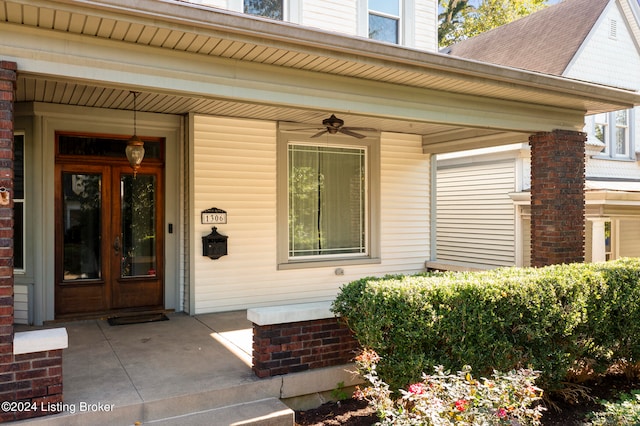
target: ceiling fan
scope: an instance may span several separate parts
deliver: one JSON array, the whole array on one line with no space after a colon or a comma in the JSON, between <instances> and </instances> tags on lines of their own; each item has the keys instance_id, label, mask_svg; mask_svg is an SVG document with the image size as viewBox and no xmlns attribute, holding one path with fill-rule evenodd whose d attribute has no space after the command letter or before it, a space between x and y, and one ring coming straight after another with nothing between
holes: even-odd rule
<instances>
[{"instance_id":1,"label":"ceiling fan","mask_svg":"<svg viewBox=\"0 0 640 426\"><path fill-rule=\"evenodd\" d=\"M311 138L316 138L326 133L333 134L340 133L360 139L367 137L354 131L378 131L374 128L356 127L344 127L344 120L338 118L333 114L328 118L323 120L321 124L325 127L319 128L293 129L289 131L319 130L319 132L311 136Z\"/></svg>"}]
</instances>

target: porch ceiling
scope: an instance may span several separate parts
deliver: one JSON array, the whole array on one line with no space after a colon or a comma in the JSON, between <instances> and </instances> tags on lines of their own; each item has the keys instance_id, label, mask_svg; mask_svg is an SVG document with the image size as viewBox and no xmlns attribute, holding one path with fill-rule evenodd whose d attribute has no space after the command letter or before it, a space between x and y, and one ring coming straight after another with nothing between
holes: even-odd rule
<instances>
[{"instance_id":1,"label":"porch ceiling","mask_svg":"<svg viewBox=\"0 0 640 426\"><path fill-rule=\"evenodd\" d=\"M0 0L0 23L147 46L239 61L256 63L436 91L454 96L471 96L489 100L510 101L543 107L582 111L588 114L625 108L640 104L640 97L633 92L456 58L334 33L173 0ZM142 90L136 106L142 111L171 114L198 113L294 122L316 125L332 111L295 108L274 104L242 103L220 98L187 96L179 94ZM18 81L17 102L33 101L116 109L132 109L131 91L136 88L92 82L67 80L55 76L20 73ZM351 126L375 127L384 130L424 135L425 144L434 145L430 152L446 152L455 140L462 150L469 142L499 139L503 144L523 140L524 133L462 127L448 124L374 117L335 111Z\"/></svg>"},{"instance_id":2,"label":"porch ceiling","mask_svg":"<svg viewBox=\"0 0 640 426\"><path fill-rule=\"evenodd\" d=\"M308 110L271 105L265 105L237 102L221 99L202 98L140 91L135 104L138 111L181 115L190 112L201 114L301 123L316 127L334 110ZM87 107L127 110L133 110L133 97L129 89L111 87L80 83L62 79L46 78L42 76L20 74L18 78L16 97L17 102L39 102ZM461 131L458 127L439 124L375 118L340 112L339 116L351 127L372 127L386 131L424 135L453 133ZM477 130L483 134L495 134L497 131ZM522 140L522 135L513 133L518 136Z\"/></svg>"}]
</instances>

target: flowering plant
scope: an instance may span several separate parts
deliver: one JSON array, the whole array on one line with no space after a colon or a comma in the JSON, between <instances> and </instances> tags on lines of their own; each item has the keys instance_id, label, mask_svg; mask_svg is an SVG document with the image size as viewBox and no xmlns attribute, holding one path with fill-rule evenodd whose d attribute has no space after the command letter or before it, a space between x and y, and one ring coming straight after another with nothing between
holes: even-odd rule
<instances>
[{"instance_id":1,"label":"flowering plant","mask_svg":"<svg viewBox=\"0 0 640 426\"><path fill-rule=\"evenodd\" d=\"M492 379L474 379L471 374L471 368L467 366L456 374L450 374L441 367L436 367L434 375L423 375L423 381L409 385L407 390L399 390L401 397L394 400L388 384L379 379L376 368L380 358L374 351L365 350L355 359L359 370L371 385L363 389L357 388L354 397L367 400L376 410L381 420L380 425L423 425L434 426L459 425L539 425L544 408L539 404L533 404L542 397L542 390L533 384L540 373L527 369L523 369L503 375L495 371Z\"/></svg>"}]
</instances>

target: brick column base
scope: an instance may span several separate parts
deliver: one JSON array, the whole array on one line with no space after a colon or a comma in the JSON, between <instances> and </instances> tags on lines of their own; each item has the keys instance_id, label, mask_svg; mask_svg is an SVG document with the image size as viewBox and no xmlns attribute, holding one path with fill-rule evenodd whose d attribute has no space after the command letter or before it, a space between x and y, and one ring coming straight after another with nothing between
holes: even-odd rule
<instances>
[{"instance_id":1,"label":"brick column base","mask_svg":"<svg viewBox=\"0 0 640 426\"><path fill-rule=\"evenodd\" d=\"M0 401L10 401L9 409L0 411L0 422L13 421L59 413L62 409L63 395L62 372L62 350L47 351L11 356L13 362L0 365L1 378L5 378L6 382L0 384Z\"/></svg>"},{"instance_id":2,"label":"brick column base","mask_svg":"<svg viewBox=\"0 0 640 426\"><path fill-rule=\"evenodd\" d=\"M584 262L585 196L584 192L585 180L585 150L586 133L572 131L556 130L552 132L533 134L529 140L531 149L531 266L542 266L565 263Z\"/></svg>"},{"instance_id":3,"label":"brick column base","mask_svg":"<svg viewBox=\"0 0 640 426\"><path fill-rule=\"evenodd\" d=\"M350 329L339 318L326 319L260 326L253 324L253 370L256 375L261 378L344 364L350 363L357 354L359 346Z\"/></svg>"}]
</instances>

